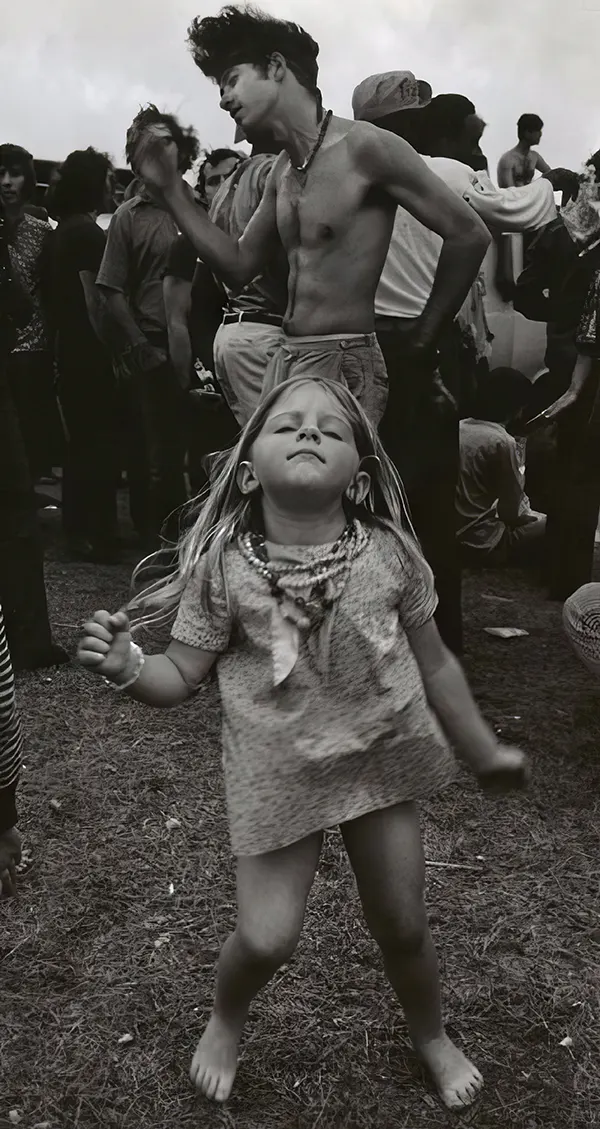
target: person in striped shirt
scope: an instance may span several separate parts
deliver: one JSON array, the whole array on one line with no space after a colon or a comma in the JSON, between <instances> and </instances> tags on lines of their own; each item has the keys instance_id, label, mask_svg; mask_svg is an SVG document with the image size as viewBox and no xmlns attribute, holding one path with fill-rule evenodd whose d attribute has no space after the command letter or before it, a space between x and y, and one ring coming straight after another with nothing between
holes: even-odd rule
<instances>
[{"instance_id":1,"label":"person in striped shirt","mask_svg":"<svg viewBox=\"0 0 600 1129\"><path fill-rule=\"evenodd\" d=\"M20 720L16 706L14 690L14 680L1 606L0 607L0 895L13 895L16 891L16 869L21 859L21 842L17 826L16 790L22 759L22 733Z\"/></svg>"}]
</instances>

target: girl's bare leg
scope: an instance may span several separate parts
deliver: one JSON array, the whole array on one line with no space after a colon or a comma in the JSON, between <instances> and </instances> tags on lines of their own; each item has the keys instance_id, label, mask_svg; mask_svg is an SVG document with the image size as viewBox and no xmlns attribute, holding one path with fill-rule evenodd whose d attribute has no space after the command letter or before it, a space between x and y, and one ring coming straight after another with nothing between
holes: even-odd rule
<instances>
[{"instance_id":1,"label":"girl's bare leg","mask_svg":"<svg viewBox=\"0 0 600 1129\"><path fill-rule=\"evenodd\" d=\"M222 1102L229 1097L236 1073L238 1045L252 999L267 983L279 968L290 959L296 947L303 923L306 901L312 885L319 857L322 838L320 832L281 850L260 856L239 858L237 862L237 884L238 918L235 931L224 944L219 959L215 1000L211 1018L195 1052L190 1071L191 1080L207 1097Z\"/></svg>"},{"instance_id":2,"label":"girl's bare leg","mask_svg":"<svg viewBox=\"0 0 600 1129\"><path fill-rule=\"evenodd\" d=\"M387 976L404 1010L414 1046L427 1065L442 1099L448 1108L461 1108L473 1102L484 1080L477 1070L447 1036L442 1020L438 962L428 926L424 899L425 865L417 810L415 804L401 804L369 815L341 826L345 844L356 878L367 923L382 952Z\"/></svg>"}]
</instances>

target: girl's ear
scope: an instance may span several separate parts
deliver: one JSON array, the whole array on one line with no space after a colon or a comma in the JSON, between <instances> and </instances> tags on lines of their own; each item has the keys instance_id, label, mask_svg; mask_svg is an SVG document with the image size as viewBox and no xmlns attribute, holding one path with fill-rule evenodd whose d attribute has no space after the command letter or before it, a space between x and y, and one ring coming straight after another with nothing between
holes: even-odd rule
<instances>
[{"instance_id":1,"label":"girl's ear","mask_svg":"<svg viewBox=\"0 0 600 1129\"><path fill-rule=\"evenodd\" d=\"M249 495L255 492L259 488L260 484L254 472L252 464L248 461L244 461L239 466L236 473L236 482L240 492L244 495Z\"/></svg>"},{"instance_id":2,"label":"girl's ear","mask_svg":"<svg viewBox=\"0 0 600 1129\"><path fill-rule=\"evenodd\" d=\"M346 490L346 496L355 506L359 506L364 502L368 495L371 488L371 477L365 470L359 470L351 483Z\"/></svg>"}]
</instances>

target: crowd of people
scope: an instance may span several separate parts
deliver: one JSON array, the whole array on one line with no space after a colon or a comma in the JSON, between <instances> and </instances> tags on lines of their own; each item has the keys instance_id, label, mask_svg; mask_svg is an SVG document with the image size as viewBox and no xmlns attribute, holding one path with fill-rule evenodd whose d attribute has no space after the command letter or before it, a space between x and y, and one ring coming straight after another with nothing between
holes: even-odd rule
<instances>
[{"instance_id":1,"label":"crowd of people","mask_svg":"<svg viewBox=\"0 0 600 1129\"><path fill-rule=\"evenodd\" d=\"M524 754L500 747L474 704L458 662L462 649L462 566L544 565L551 597L564 600L567 632L587 661L597 653L599 599L589 586L600 497L597 449L600 154L587 161L583 174L549 167L535 151L544 123L531 113L518 120L518 145L501 159L495 186L480 146L485 124L468 97L434 92L408 70L367 76L353 90L353 121L325 110L318 85L318 45L305 30L252 9L230 6L218 16L194 20L187 36L195 63L219 88L221 105L252 154L226 147L204 155L194 188L187 177L201 154L197 133L152 105L140 110L127 132L126 153L135 177L104 234L97 216L111 210L113 164L93 147L68 155L44 201L56 228L29 207L34 185L33 159L19 145L0 145L0 592L8 642L0 637L0 878L12 890L18 846L14 801L21 741L9 665L37 667L69 659L51 640L34 488L53 466L62 465L62 523L69 551L79 559L108 563L119 558L117 495L126 472L132 521L145 562L139 576L150 583L125 612L97 612L84 629L79 660L140 702L167 708L188 698L216 662L223 705L226 791L233 849L238 859L238 925L221 954L214 1012L193 1061L192 1079L207 1096L226 1100L234 1082L238 1042L252 998L294 951L325 828L340 824L368 922L419 1049L448 1107L467 1106L480 1090L481 1076L445 1034L441 1018L437 964L423 905L423 860L415 804L454 779L452 744L485 786L521 787L528 776ZM506 231L526 234L527 265L512 294L516 310L548 324L547 373L533 384L516 370L493 369L481 265L493 238ZM547 478L552 484L543 513L529 498L525 467L540 426L559 431ZM167 653L147 658L130 634L135 625L174 621Z\"/></svg>"}]
</instances>

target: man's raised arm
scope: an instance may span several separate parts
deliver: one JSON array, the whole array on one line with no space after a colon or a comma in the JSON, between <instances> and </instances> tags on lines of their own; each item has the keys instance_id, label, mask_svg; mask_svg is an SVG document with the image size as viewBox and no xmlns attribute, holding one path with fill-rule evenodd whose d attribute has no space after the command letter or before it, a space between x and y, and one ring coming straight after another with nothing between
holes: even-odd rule
<instances>
[{"instance_id":1,"label":"man's raised arm","mask_svg":"<svg viewBox=\"0 0 600 1129\"><path fill-rule=\"evenodd\" d=\"M195 203L188 185L184 182L178 169L178 153L174 141L164 127L156 126L147 130L135 154L135 170L151 192L171 213L181 231L187 236L199 256L217 275L232 287L240 289L257 276L277 241L275 180L270 176L260 205L240 241L233 239L212 223L204 209Z\"/></svg>"},{"instance_id":2,"label":"man's raised arm","mask_svg":"<svg viewBox=\"0 0 600 1129\"><path fill-rule=\"evenodd\" d=\"M477 275L491 238L485 226L473 210L445 185L443 181L430 170L420 156L402 138L374 127L364 134L364 141L360 142L362 164L373 182L385 190L394 201L403 207L425 226L438 234L444 241L431 294L419 321L418 344L426 349L434 345L440 331L459 311Z\"/></svg>"},{"instance_id":3,"label":"man's raised arm","mask_svg":"<svg viewBox=\"0 0 600 1129\"><path fill-rule=\"evenodd\" d=\"M200 258L230 287L240 290L258 275L277 244L276 211L276 197L273 182L269 182L259 206L239 241L224 232L210 220L204 209L195 203L180 179L164 196L165 203L180 229L189 239Z\"/></svg>"}]
</instances>

